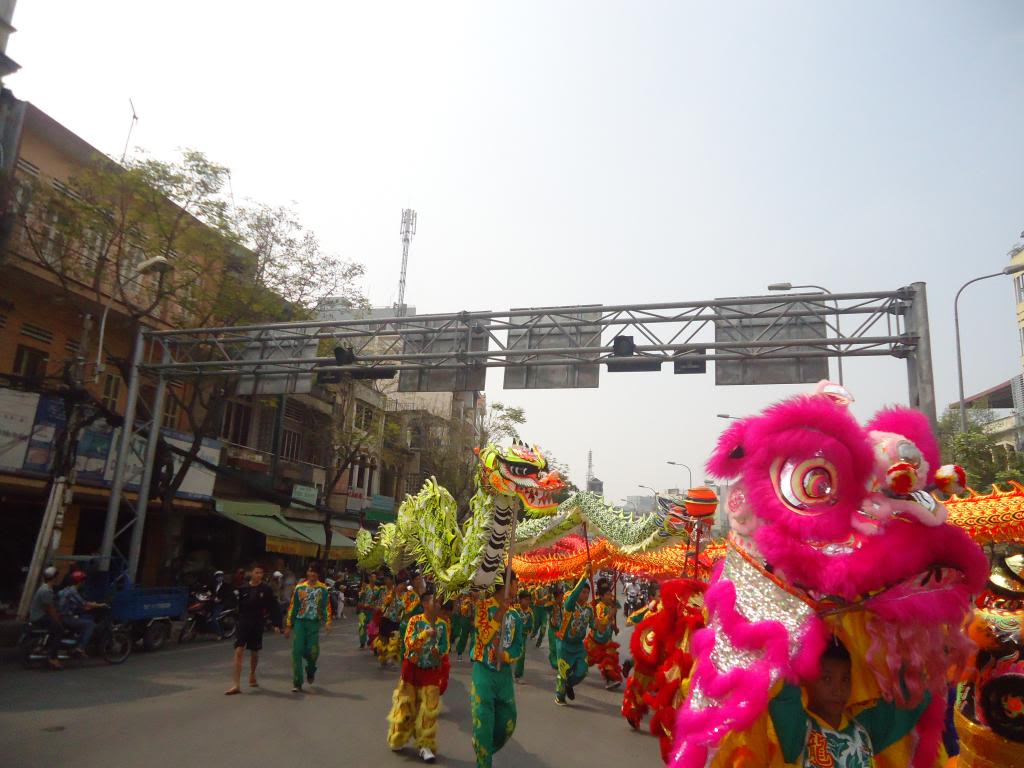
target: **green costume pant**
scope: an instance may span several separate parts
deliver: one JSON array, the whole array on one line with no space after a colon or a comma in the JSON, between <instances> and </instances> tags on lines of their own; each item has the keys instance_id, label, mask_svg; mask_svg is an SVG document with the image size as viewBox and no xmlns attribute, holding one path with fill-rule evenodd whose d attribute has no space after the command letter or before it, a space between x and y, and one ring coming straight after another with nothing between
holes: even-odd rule
<instances>
[{"instance_id":1,"label":"green costume pant","mask_svg":"<svg viewBox=\"0 0 1024 768\"><path fill-rule=\"evenodd\" d=\"M299 688L303 682L303 663L305 659L306 676L314 676L317 668L316 663L319 653L319 633L320 623L314 620L304 619L295 619L293 625L292 654L293 684Z\"/></svg>"},{"instance_id":2,"label":"green costume pant","mask_svg":"<svg viewBox=\"0 0 1024 768\"><path fill-rule=\"evenodd\" d=\"M456 615L452 617L452 636L451 643L459 656L463 655L472 631L472 618L470 617Z\"/></svg>"},{"instance_id":3,"label":"green costume pant","mask_svg":"<svg viewBox=\"0 0 1024 768\"><path fill-rule=\"evenodd\" d=\"M558 665L556 681L556 695L561 701L565 699L567 685L574 686L583 681L587 674L588 668L586 651L582 642L571 642L563 640L558 645Z\"/></svg>"},{"instance_id":4,"label":"green costume pant","mask_svg":"<svg viewBox=\"0 0 1024 768\"><path fill-rule=\"evenodd\" d=\"M533 609L534 629L531 636L539 640L543 639L544 628L548 626L548 620L550 612L550 608L546 606L535 606Z\"/></svg>"},{"instance_id":5,"label":"green costume pant","mask_svg":"<svg viewBox=\"0 0 1024 768\"><path fill-rule=\"evenodd\" d=\"M517 680L524 676L525 666L525 659L526 655L524 646L523 654L519 657L514 666L514 676Z\"/></svg>"},{"instance_id":6,"label":"green costume pant","mask_svg":"<svg viewBox=\"0 0 1024 768\"><path fill-rule=\"evenodd\" d=\"M491 768L493 754L502 748L514 732L517 715L514 697L514 687L511 667L505 664L500 671L492 670L481 662L474 662L472 672L471 705L473 740L477 768Z\"/></svg>"},{"instance_id":7,"label":"green costume pant","mask_svg":"<svg viewBox=\"0 0 1024 768\"><path fill-rule=\"evenodd\" d=\"M558 645L559 641L554 628L549 626L547 631L549 650L548 656L550 665L553 670L557 671L558 667Z\"/></svg>"}]
</instances>

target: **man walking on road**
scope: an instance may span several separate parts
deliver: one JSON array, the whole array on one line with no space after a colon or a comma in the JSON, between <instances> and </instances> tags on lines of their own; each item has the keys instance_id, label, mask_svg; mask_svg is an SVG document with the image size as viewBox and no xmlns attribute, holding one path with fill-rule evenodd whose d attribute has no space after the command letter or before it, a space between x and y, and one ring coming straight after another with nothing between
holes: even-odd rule
<instances>
[{"instance_id":1,"label":"man walking on road","mask_svg":"<svg viewBox=\"0 0 1024 768\"><path fill-rule=\"evenodd\" d=\"M235 695L241 693L240 684L244 653L247 648L250 653L250 664L249 687L259 687L256 676L259 653L262 648L263 634L266 620L269 616L275 632L281 629L281 613L279 605L271 587L263 582L264 571L261 565L255 564L252 568L248 583L237 589L238 620L234 654L233 686L226 691L224 695Z\"/></svg>"},{"instance_id":2,"label":"man walking on road","mask_svg":"<svg viewBox=\"0 0 1024 768\"><path fill-rule=\"evenodd\" d=\"M330 611L327 585L320 581L320 566L316 563L311 563L307 569L307 578L296 586L292 596L286 620L285 637L289 638L294 629L294 635L292 648L293 685L292 692L302 692L304 660L306 682L312 685L315 679L316 663L319 653L319 630L321 624L325 624L326 632L330 631L332 617Z\"/></svg>"}]
</instances>

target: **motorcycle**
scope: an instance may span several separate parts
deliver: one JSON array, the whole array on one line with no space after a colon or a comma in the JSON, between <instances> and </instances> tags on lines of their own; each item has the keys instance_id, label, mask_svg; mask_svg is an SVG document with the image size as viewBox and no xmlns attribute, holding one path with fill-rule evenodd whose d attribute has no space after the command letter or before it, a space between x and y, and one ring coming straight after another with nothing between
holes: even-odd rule
<instances>
[{"instance_id":1,"label":"motorcycle","mask_svg":"<svg viewBox=\"0 0 1024 768\"><path fill-rule=\"evenodd\" d=\"M190 594L186 617L180 630L178 638L179 643L187 642L195 639L200 632L211 633L216 633L213 615L215 605L212 593L207 590L201 590ZM235 635L237 628L237 611L233 608L224 608L220 614L218 620L220 631L219 638L228 639Z\"/></svg>"},{"instance_id":2,"label":"motorcycle","mask_svg":"<svg viewBox=\"0 0 1024 768\"><path fill-rule=\"evenodd\" d=\"M96 626L88 650L98 651L106 662L112 664L122 664L131 653L133 642L129 628L113 620L109 607L92 609L96 619ZM46 663L49 657L47 646L50 638L50 630L25 623L19 643L22 664L27 667ZM73 652L78 643L77 637L71 630L66 630L60 641L57 659L63 662L75 657Z\"/></svg>"}]
</instances>

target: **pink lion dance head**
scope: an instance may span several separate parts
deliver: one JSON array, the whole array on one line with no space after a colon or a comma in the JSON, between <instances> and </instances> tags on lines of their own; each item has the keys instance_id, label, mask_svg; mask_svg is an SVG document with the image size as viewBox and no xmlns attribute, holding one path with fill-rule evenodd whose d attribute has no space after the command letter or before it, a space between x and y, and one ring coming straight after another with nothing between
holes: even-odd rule
<instances>
[{"instance_id":1,"label":"pink lion dance head","mask_svg":"<svg viewBox=\"0 0 1024 768\"><path fill-rule=\"evenodd\" d=\"M727 557L706 593L707 627L693 639L694 668L689 697L677 714L677 739L670 762L673 768L703 768L728 732L746 731L765 713L773 684L781 680L797 682L815 677L826 636L857 631L871 642L855 661L876 682L876 696L910 708L930 694L932 701L915 732L913 767L929 765L937 753L947 668L962 661L967 651L961 628L972 595L983 587L987 569L984 557L963 531L946 524L945 508L928 491L949 480L950 468L939 468L939 450L926 417L908 408L884 409L864 428L847 409L852 399L841 387L823 381L814 394L784 401L733 425L721 436L707 469L720 478L735 480L727 502L731 531Z\"/></svg>"}]
</instances>

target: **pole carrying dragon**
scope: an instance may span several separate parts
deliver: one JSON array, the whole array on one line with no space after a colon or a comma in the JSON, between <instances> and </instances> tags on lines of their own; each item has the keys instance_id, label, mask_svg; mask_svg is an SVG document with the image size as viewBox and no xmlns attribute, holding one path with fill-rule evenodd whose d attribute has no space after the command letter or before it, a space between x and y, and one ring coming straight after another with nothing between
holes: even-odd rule
<instances>
[{"instance_id":1,"label":"pole carrying dragon","mask_svg":"<svg viewBox=\"0 0 1024 768\"><path fill-rule=\"evenodd\" d=\"M567 487L557 471L549 471L548 462L538 447L518 441L506 448L489 444L478 451L477 491L470 500L470 515L461 527L457 519L458 504L450 493L430 477L416 495L407 496L399 509L396 522L383 525L375 536L363 528L355 538L360 569L370 570L385 566L395 570L416 561L433 577L440 593L452 595L468 590L485 590L494 584L503 565L514 529L513 554L552 544L586 525L625 553L641 553L687 540L684 521L662 511L638 518L608 504L601 496L588 492L577 492L559 505L553 495Z\"/></svg>"}]
</instances>

